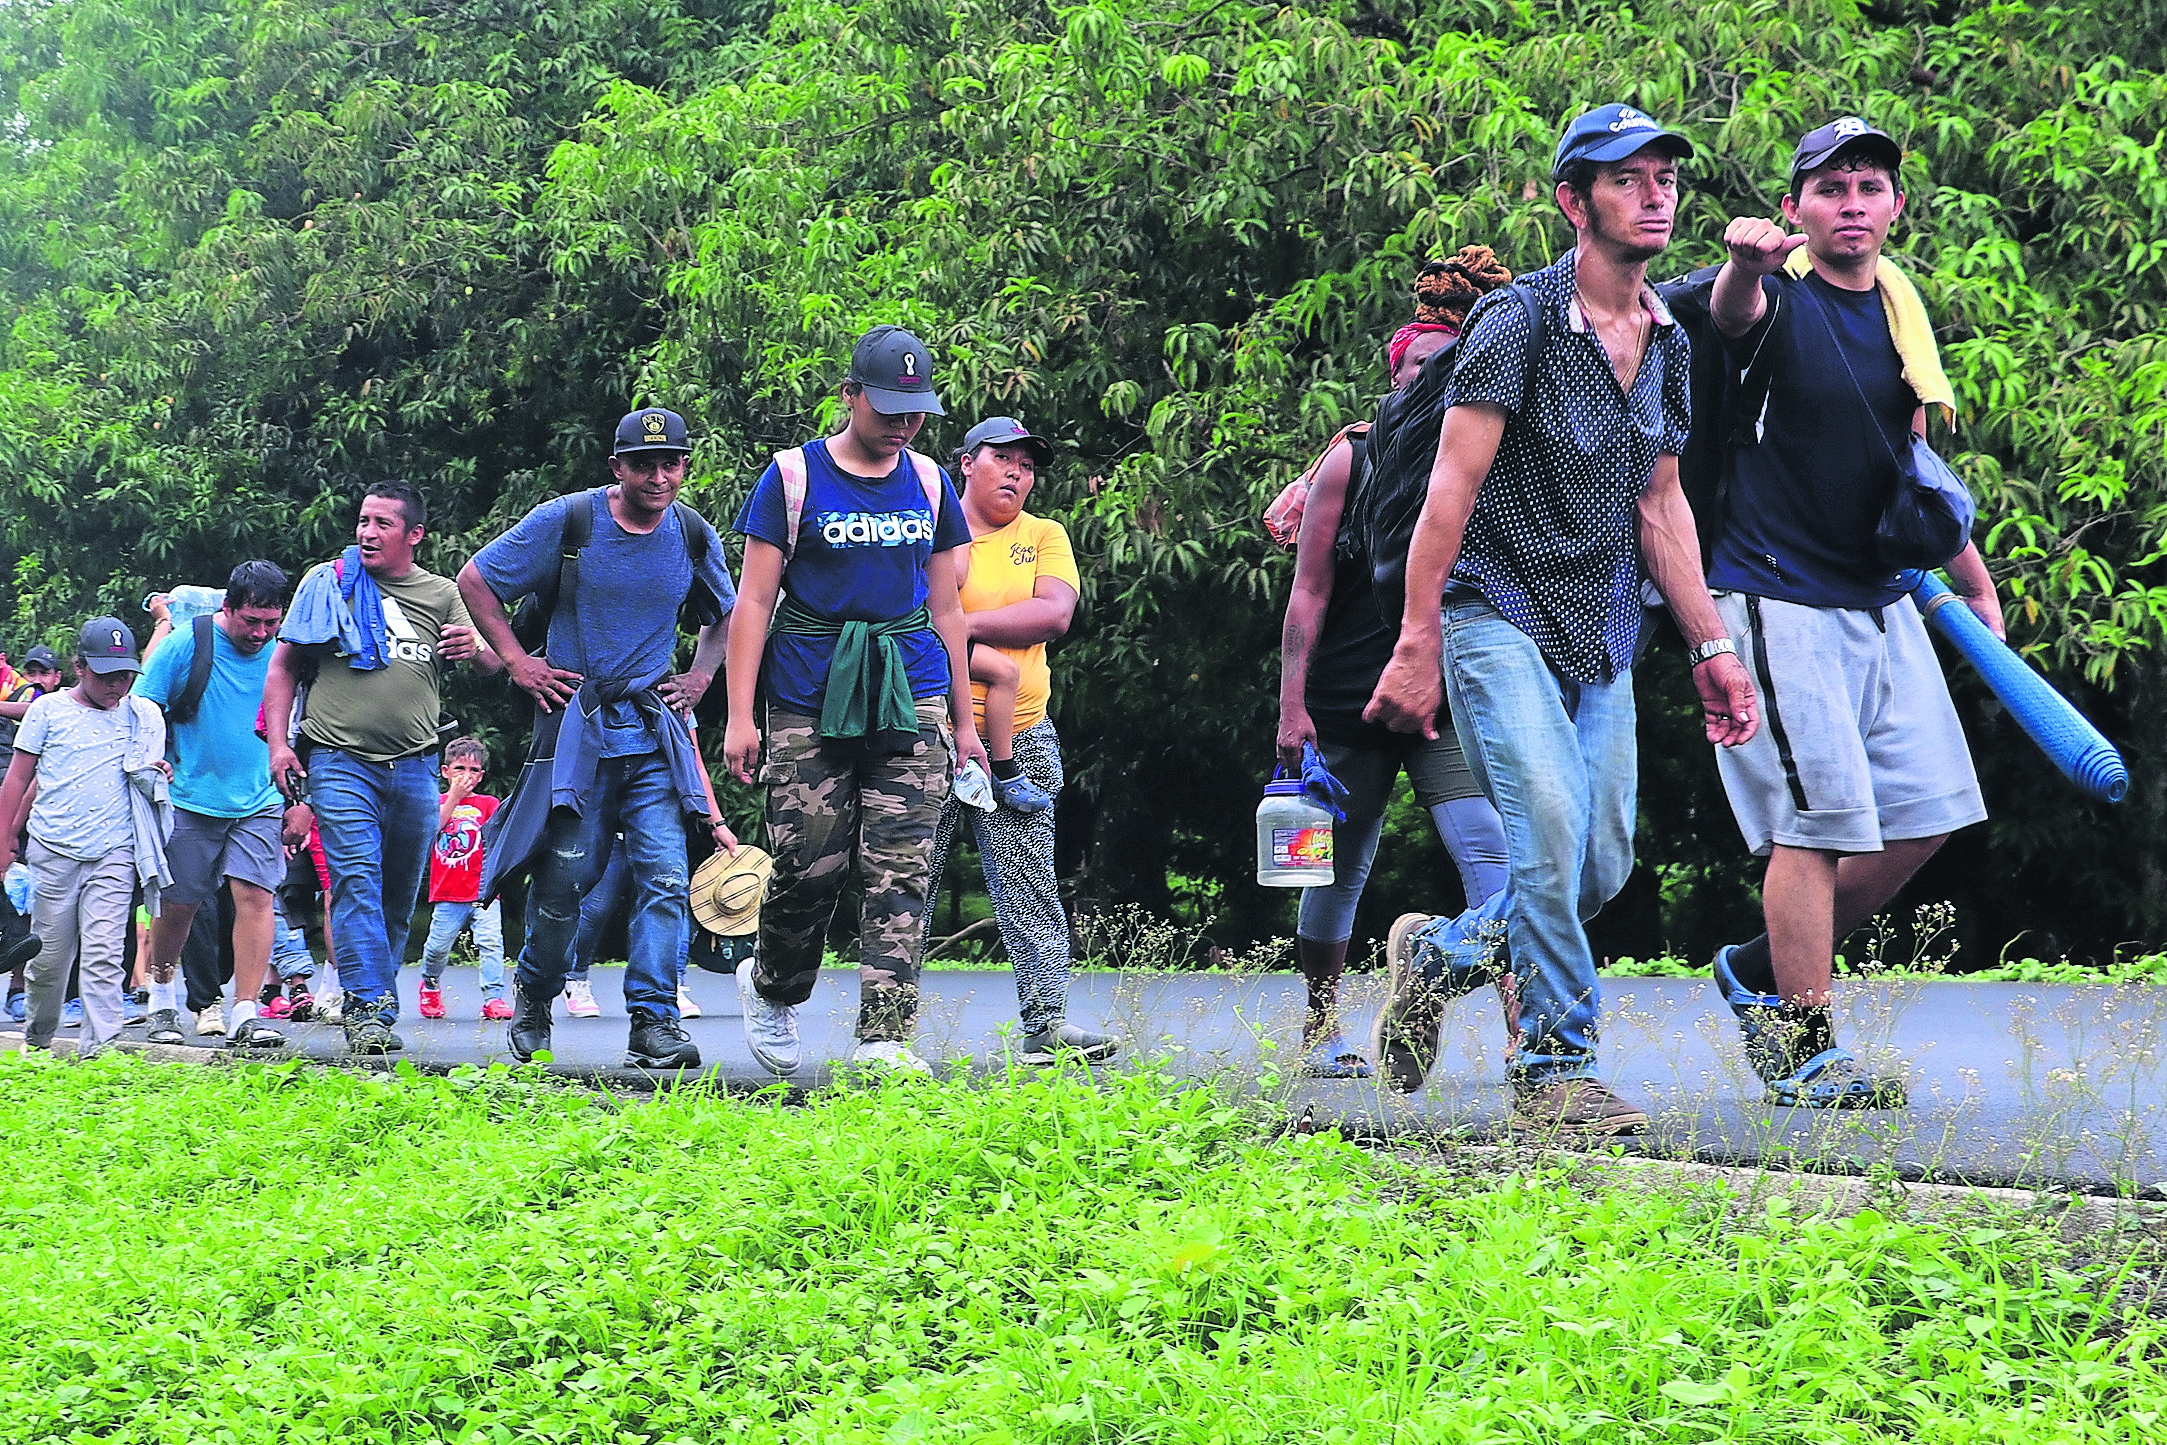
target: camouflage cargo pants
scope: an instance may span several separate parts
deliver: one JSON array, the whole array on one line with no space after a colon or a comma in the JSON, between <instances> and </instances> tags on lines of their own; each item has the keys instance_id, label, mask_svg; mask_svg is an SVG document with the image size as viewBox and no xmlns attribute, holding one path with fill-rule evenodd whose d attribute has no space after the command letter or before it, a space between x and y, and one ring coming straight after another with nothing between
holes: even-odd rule
<instances>
[{"instance_id":1,"label":"camouflage cargo pants","mask_svg":"<svg viewBox=\"0 0 2167 1445\"><path fill-rule=\"evenodd\" d=\"M845 758L822 750L814 717L773 708L768 711L761 781L768 785L766 820L775 867L762 908L754 983L760 994L773 1002L799 1004L809 999L816 982L826 933L854 861L862 890L860 929L861 994L857 1036L862 1041L906 1039L916 1014L924 919L928 908L932 837L951 789L953 752L947 698L918 700L919 745L910 756Z\"/></svg>"}]
</instances>

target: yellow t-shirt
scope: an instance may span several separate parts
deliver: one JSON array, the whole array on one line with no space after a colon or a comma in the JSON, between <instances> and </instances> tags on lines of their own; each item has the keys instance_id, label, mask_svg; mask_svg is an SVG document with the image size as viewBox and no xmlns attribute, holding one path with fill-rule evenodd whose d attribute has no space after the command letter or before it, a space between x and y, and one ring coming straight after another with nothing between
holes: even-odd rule
<instances>
[{"instance_id":1,"label":"yellow t-shirt","mask_svg":"<svg viewBox=\"0 0 2167 1445\"><path fill-rule=\"evenodd\" d=\"M1009 525L973 539L967 573L961 588L961 603L965 613L990 610L1033 598L1039 577L1055 578L1080 591L1080 582L1068 536L1060 523L1022 513ZM995 648L1017 662L1020 671L1015 727L1019 733L1044 719L1050 698L1050 672L1044 643L1025 648ZM974 682L972 688L978 728L983 737L985 687Z\"/></svg>"}]
</instances>

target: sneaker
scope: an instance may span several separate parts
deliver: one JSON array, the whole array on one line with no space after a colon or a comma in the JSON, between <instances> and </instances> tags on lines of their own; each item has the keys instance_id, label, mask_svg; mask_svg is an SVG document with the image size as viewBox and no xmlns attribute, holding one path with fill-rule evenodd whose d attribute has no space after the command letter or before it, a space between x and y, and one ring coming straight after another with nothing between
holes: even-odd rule
<instances>
[{"instance_id":1,"label":"sneaker","mask_svg":"<svg viewBox=\"0 0 2167 1445\"><path fill-rule=\"evenodd\" d=\"M677 993L677 1004L680 1018L698 1018L704 1016L701 1008L692 998L681 981Z\"/></svg>"},{"instance_id":2,"label":"sneaker","mask_svg":"<svg viewBox=\"0 0 2167 1445\"><path fill-rule=\"evenodd\" d=\"M258 1017L272 1021L287 1021L295 1018L295 1008L293 1003L285 994L280 994L260 1005Z\"/></svg>"},{"instance_id":3,"label":"sneaker","mask_svg":"<svg viewBox=\"0 0 2167 1445\"><path fill-rule=\"evenodd\" d=\"M8 990L5 1008L7 1019L20 1024L25 1021L27 1012L27 1003L25 990Z\"/></svg>"},{"instance_id":4,"label":"sneaker","mask_svg":"<svg viewBox=\"0 0 2167 1445\"><path fill-rule=\"evenodd\" d=\"M84 1022L85 1017L83 1005L79 998L64 1001L59 1028L79 1028Z\"/></svg>"},{"instance_id":5,"label":"sneaker","mask_svg":"<svg viewBox=\"0 0 2167 1445\"><path fill-rule=\"evenodd\" d=\"M1716 951L1712 963L1713 981L1722 999L1739 1023L1749 1064L1764 1082L1772 1084L1797 1072L1783 1038L1780 996L1748 991L1731 971L1730 958L1737 946L1724 946Z\"/></svg>"},{"instance_id":6,"label":"sneaker","mask_svg":"<svg viewBox=\"0 0 2167 1445\"><path fill-rule=\"evenodd\" d=\"M121 998L121 1021L124 1027L147 1022L148 1010L144 1002L138 999L133 991L123 991Z\"/></svg>"},{"instance_id":7,"label":"sneaker","mask_svg":"<svg viewBox=\"0 0 2167 1445\"><path fill-rule=\"evenodd\" d=\"M905 1043L897 1041L862 1041L855 1048L849 1061L851 1065L862 1068L915 1073L931 1077L931 1066Z\"/></svg>"},{"instance_id":8,"label":"sneaker","mask_svg":"<svg viewBox=\"0 0 2167 1445\"><path fill-rule=\"evenodd\" d=\"M1296 1073L1298 1077L1313 1079L1367 1079L1373 1076L1372 1064L1348 1044L1343 1034L1336 1032L1321 1038L1304 1052L1297 1064Z\"/></svg>"},{"instance_id":9,"label":"sneaker","mask_svg":"<svg viewBox=\"0 0 2167 1445\"><path fill-rule=\"evenodd\" d=\"M1000 805L1019 813L1029 815L1043 812L1053 807L1055 798L1026 776L1020 774L1014 778L1002 779L997 777L992 780Z\"/></svg>"},{"instance_id":10,"label":"sneaker","mask_svg":"<svg viewBox=\"0 0 2167 1445\"><path fill-rule=\"evenodd\" d=\"M402 1051L404 1047L404 1040L395 1033L389 1023L377 1017L362 1017L358 1021L344 1023L348 1055L356 1056L379 1055Z\"/></svg>"},{"instance_id":11,"label":"sneaker","mask_svg":"<svg viewBox=\"0 0 2167 1445\"><path fill-rule=\"evenodd\" d=\"M1839 1048L1823 1051L1787 1077L1768 1081L1767 1101L1774 1105L1823 1109L1893 1109L1907 1106L1907 1089L1901 1077L1869 1074L1849 1052Z\"/></svg>"},{"instance_id":12,"label":"sneaker","mask_svg":"<svg viewBox=\"0 0 2167 1445\"><path fill-rule=\"evenodd\" d=\"M175 1009L161 1009L152 1013L148 1020L147 1042L154 1044L179 1045L184 1044L186 1040L179 1011Z\"/></svg>"},{"instance_id":13,"label":"sneaker","mask_svg":"<svg viewBox=\"0 0 2167 1445\"><path fill-rule=\"evenodd\" d=\"M1400 915L1389 931L1386 950L1388 997L1374 1027L1371 1050L1384 1068L1388 1083L1397 1091L1407 1095L1421 1089L1438 1054L1446 1000L1421 976L1414 959L1416 931L1433 921L1434 915L1411 913Z\"/></svg>"},{"instance_id":14,"label":"sneaker","mask_svg":"<svg viewBox=\"0 0 2167 1445\"><path fill-rule=\"evenodd\" d=\"M575 1018L595 1018L600 1016L600 1008L594 1000L590 980L572 980L567 983L565 993L566 1007L568 1015Z\"/></svg>"},{"instance_id":15,"label":"sneaker","mask_svg":"<svg viewBox=\"0 0 2167 1445\"><path fill-rule=\"evenodd\" d=\"M511 1004L501 996L493 996L485 1000L481 1014L482 1019L486 1021L500 1021L509 1020L515 1015Z\"/></svg>"},{"instance_id":16,"label":"sneaker","mask_svg":"<svg viewBox=\"0 0 2167 1445\"><path fill-rule=\"evenodd\" d=\"M1100 1062L1113 1056L1120 1048L1120 1040L1116 1037L1089 1032L1056 1017L1046 1028L1026 1035L1018 1052L1018 1062L1032 1066L1048 1066L1065 1059L1078 1060L1089 1063Z\"/></svg>"},{"instance_id":17,"label":"sneaker","mask_svg":"<svg viewBox=\"0 0 2167 1445\"><path fill-rule=\"evenodd\" d=\"M518 984L515 979L512 989L513 1009L507 1033L507 1048L519 1063L530 1063L536 1053L550 1050L552 1029L552 1000L531 992Z\"/></svg>"},{"instance_id":18,"label":"sneaker","mask_svg":"<svg viewBox=\"0 0 2167 1445\"><path fill-rule=\"evenodd\" d=\"M274 1049L283 1048L287 1042L284 1035L260 1016L243 1021L235 1027L230 1040L231 1046L238 1049Z\"/></svg>"},{"instance_id":19,"label":"sneaker","mask_svg":"<svg viewBox=\"0 0 2167 1445\"><path fill-rule=\"evenodd\" d=\"M1514 1131L1561 1135L1598 1136L1641 1132L1648 1124L1647 1114L1626 1102L1597 1080L1574 1078L1516 1090L1509 1120Z\"/></svg>"},{"instance_id":20,"label":"sneaker","mask_svg":"<svg viewBox=\"0 0 2167 1445\"><path fill-rule=\"evenodd\" d=\"M747 959L738 964L735 975L741 1003L743 1026L748 1047L757 1062L767 1071L780 1077L796 1071L801 1060L796 1006L769 1002L759 994L753 983L754 959Z\"/></svg>"},{"instance_id":21,"label":"sneaker","mask_svg":"<svg viewBox=\"0 0 2167 1445\"><path fill-rule=\"evenodd\" d=\"M314 1022L337 1025L343 1023L343 1004L339 995L334 994L322 999L310 999L310 1017ZM299 1005L295 1014L299 1018Z\"/></svg>"},{"instance_id":22,"label":"sneaker","mask_svg":"<svg viewBox=\"0 0 2167 1445\"><path fill-rule=\"evenodd\" d=\"M425 1019L443 1019L446 1015L440 983L425 978L420 985L419 996L419 1015Z\"/></svg>"},{"instance_id":23,"label":"sneaker","mask_svg":"<svg viewBox=\"0 0 2167 1445\"><path fill-rule=\"evenodd\" d=\"M641 1010L632 1010L632 1019L624 1061L624 1067L654 1070L698 1068L701 1062L699 1052L678 1021Z\"/></svg>"},{"instance_id":24,"label":"sneaker","mask_svg":"<svg viewBox=\"0 0 2167 1445\"><path fill-rule=\"evenodd\" d=\"M214 1001L196 1015L195 1032L199 1037L223 1037L227 1032L222 1001Z\"/></svg>"}]
</instances>

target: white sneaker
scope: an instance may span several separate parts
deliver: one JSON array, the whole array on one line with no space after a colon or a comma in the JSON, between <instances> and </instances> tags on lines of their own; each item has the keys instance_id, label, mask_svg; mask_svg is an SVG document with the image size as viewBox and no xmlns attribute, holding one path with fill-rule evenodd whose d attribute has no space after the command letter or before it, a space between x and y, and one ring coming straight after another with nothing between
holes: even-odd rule
<instances>
[{"instance_id":1,"label":"white sneaker","mask_svg":"<svg viewBox=\"0 0 2167 1445\"><path fill-rule=\"evenodd\" d=\"M224 1037L227 1032L224 1015L223 1001L217 1001L207 1006L199 1012L196 1019L195 1032L198 1036Z\"/></svg>"},{"instance_id":2,"label":"white sneaker","mask_svg":"<svg viewBox=\"0 0 2167 1445\"><path fill-rule=\"evenodd\" d=\"M595 1018L600 1016L600 1010L594 998L590 980L572 980L567 983L565 994L566 1009L569 1016L577 1018Z\"/></svg>"},{"instance_id":3,"label":"white sneaker","mask_svg":"<svg viewBox=\"0 0 2167 1445\"><path fill-rule=\"evenodd\" d=\"M325 1024L343 1024L343 994L334 991L315 1004L312 1013L312 1021Z\"/></svg>"},{"instance_id":4,"label":"white sneaker","mask_svg":"<svg viewBox=\"0 0 2167 1445\"><path fill-rule=\"evenodd\" d=\"M700 1006L692 998L684 985L680 983L677 995L677 1004L681 1018L698 1018L704 1016Z\"/></svg>"},{"instance_id":5,"label":"white sneaker","mask_svg":"<svg viewBox=\"0 0 2167 1445\"><path fill-rule=\"evenodd\" d=\"M849 1061L854 1065L906 1071L928 1076L932 1074L931 1066L905 1043L894 1041L867 1041L858 1043Z\"/></svg>"},{"instance_id":6,"label":"white sneaker","mask_svg":"<svg viewBox=\"0 0 2167 1445\"><path fill-rule=\"evenodd\" d=\"M781 1076L794 1072L799 1066L801 1059L796 1006L772 1003L761 996L753 985L754 960L748 959L738 965L735 975L741 1003L746 1041L756 1061L770 1073Z\"/></svg>"}]
</instances>

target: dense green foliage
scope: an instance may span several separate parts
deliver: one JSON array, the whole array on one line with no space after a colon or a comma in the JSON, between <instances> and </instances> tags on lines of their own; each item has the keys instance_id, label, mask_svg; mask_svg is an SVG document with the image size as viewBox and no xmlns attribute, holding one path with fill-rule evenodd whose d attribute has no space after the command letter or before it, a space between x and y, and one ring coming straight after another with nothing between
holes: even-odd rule
<instances>
[{"instance_id":1,"label":"dense green foliage","mask_svg":"<svg viewBox=\"0 0 2167 1445\"><path fill-rule=\"evenodd\" d=\"M1982 543L2012 602L2012 637L2078 695L2130 754L2138 790L2120 814L2081 805L1976 688L1963 699L1998 821L1954 846L1919 889L1957 899L1975 957L2030 928L2024 951L2107 953L2119 940L2167 936L2167 462L2167 185L2159 161L2167 9L2155 1L1856 6L1851 0L1660 0L1636 11L1566 0L1274 7L1217 0L879 0L756 6L688 0L295 0L269 7L182 0L45 0L0 8L0 85L16 122L0 153L0 278L11 314L0 356L0 455L21 496L0 527L13 631L55 635L92 605L129 606L148 581L210 580L245 551L303 562L337 542L358 485L389 471L423 479L442 518L434 559L445 568L542 495L596 480L606 424L635 399L679 407L699 429L694 499L725 520L766 455L821 423L850 340L871 321L906 321L934 340L953 417L934 445L991 409L1023 411L1068 451L1034 505L1068 520L1086 565L1086 608L1058 668L1075 791L1065 822L1090 892L1170 906L1169 876L1211 884L1234 936L1285 928L1284 900L1243 883L1247 812L1268 753L1279 612L1290 568L1254 523L1260 506L1337 424L1369 409L1414 261L1480 240L1524 270L1567 242L1544 180L1558 118L1589 103L1628 98L1684 125L1702 145L1674 265L1706 262L1729 215L1772 209L1792 137L1835 112L1865 111L1908 144L1909 217L1896 240L1933 308L1965 409L1952 449L1983 500ZM1606 952L1704 951L1751 920L1750 879L1672 655L1645 682L1643 877L1604 925ZM1429 866L1378 906L1451 901ZM461 704L513 721L499 691Z\"/></svg>"},{"instance_id":2,"label":"dense green foliage","mask_svg":"<svg viewBox=\"0 0 2167 1445\"><path fill-rule=\"evenodd\" d=\"M731 1101L691 1088L621 1107L494 1072L453 1078L159 1066L111 1056L88 1066L0 1057L0 1218L10 1233L0 1436L10 1441L680 1442L1175 1441L2141 1441L2167 1408L2159 1321L2112 1302L2116 1265L2079 1278L2022 1230L1975 1226L1953 1234L1880 1216L1828 1219L1774 1205L1734 1222L1714 1200L1569 1189L1555 1176L1457 1181L1374 1159L1328 1135L1262 1143L1242 1112L1136 1075L1101 1086L1056 1076L974 1089L915 1083L822 1095L801 1109Z\"/></svg>"}]
</instances>

